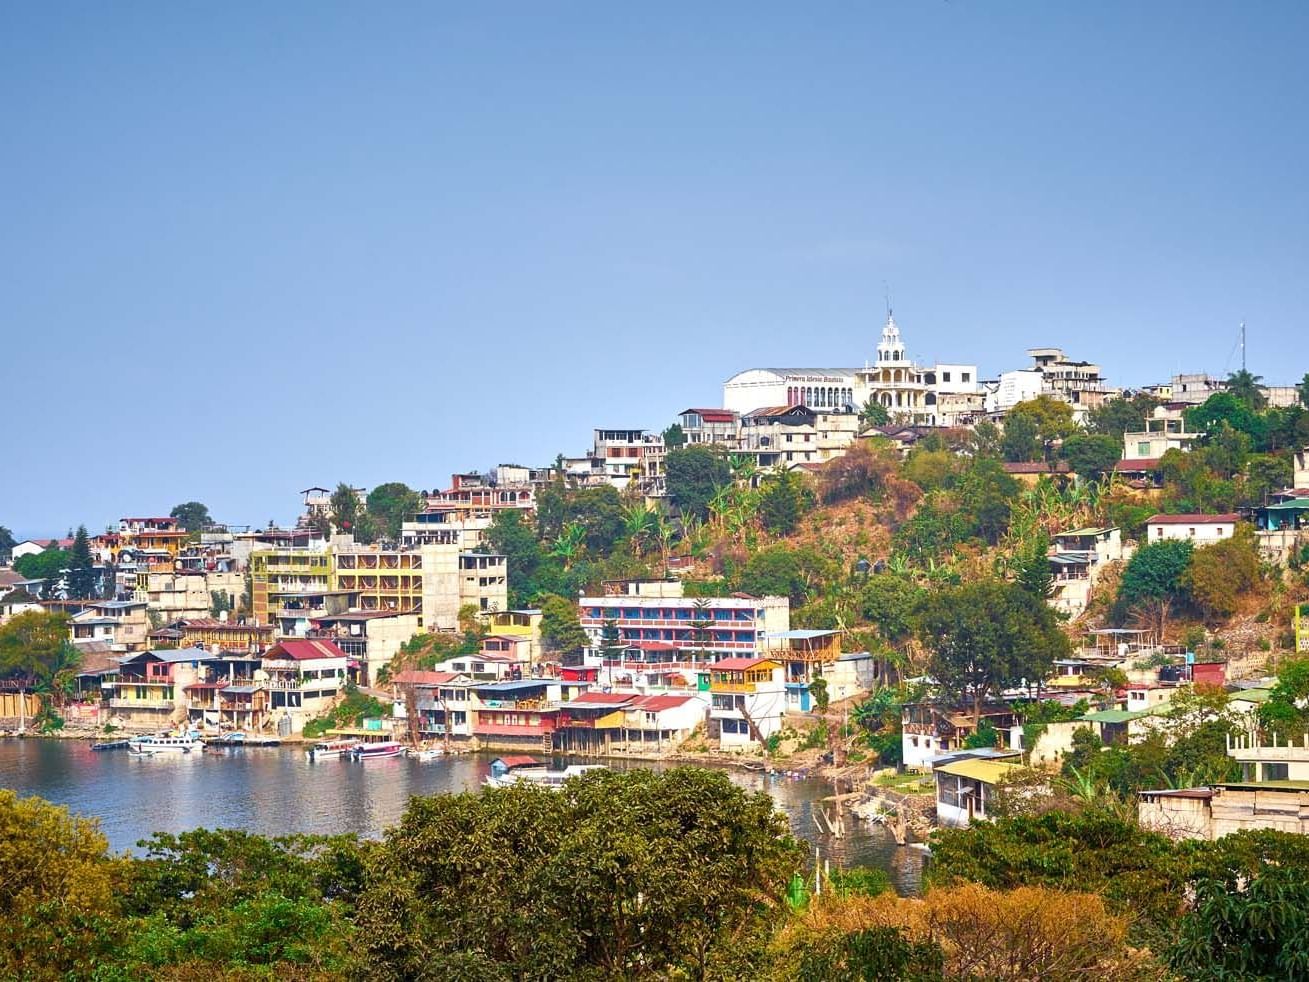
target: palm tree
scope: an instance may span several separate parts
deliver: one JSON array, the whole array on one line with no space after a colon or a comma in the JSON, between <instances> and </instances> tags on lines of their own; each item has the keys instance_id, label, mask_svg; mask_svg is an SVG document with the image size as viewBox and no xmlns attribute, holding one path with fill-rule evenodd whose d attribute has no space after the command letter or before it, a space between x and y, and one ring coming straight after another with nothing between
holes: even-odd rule
<instances>
[{"instance_id":1,"label":"palm tree","mask_svg":"<svg viewBox=\"0 0 1309 982\"><path fill-rule=\"evenodd\" d=\"M741 454L731 454L729 458L729 465L733 479L737 482L749 486L752 482L758 471L757 459L751 455Z\"/></svg>"},{"instance_id":2,"label":"palm tree","mask_svg":"<svg viewBox=\"0 0 1309 982\"><path fill-rule=\"evenodd\" d=\"M584 546L586 531L585 527L579 522L566 522L548 553L553 557L562 559L567 570L581 553Z\"/></svg>"},{"instance_id":3,"label":"palm tree","mask_svg":"<svg viewBox=\"0 0 1309 982\"><path fill-rule=\"evenodd\" d=\"M1263 408L1266 403L1266 398L1261 390L1262 376L1257 376L1243 369L1228 375L1226 382L1226 387L1229 392L1252 409L1259 410Z\"/></svg>"},{"instance_id":4,"label":"palm tree","mask_svg":"<svg viewBox=\"0 0 1309 982\"><path fill-rule=\"evenodd\" d=\"M727 514L731 505L731 491L730 486L724 485L716 488L707 506L710 514L711 520L719 532L723 531Z\"/></svg>"},{"instance_id":5,"label":"palm tree","mask_svg":"<svg viewBox=\"0 0 1309 982\"><path fill-rule=\"evenodd\" d=\"M624 525L634 556L639 557L643 550L644 543L654 530L656 523L656 513L644 503L634 503L624 510Z\"/></svg>"},{"instance_id":6,"label":"palm tree","mask_svg":"<svg viewBox=\"0 0 1309 982\"><path fill-rule=\"evenodd\" d=\"M675 535L675 527L660 513L655 519L652 531L654 536L659 542L664 573L667 573L669 556Z\"/></svg>"}]
</instances>

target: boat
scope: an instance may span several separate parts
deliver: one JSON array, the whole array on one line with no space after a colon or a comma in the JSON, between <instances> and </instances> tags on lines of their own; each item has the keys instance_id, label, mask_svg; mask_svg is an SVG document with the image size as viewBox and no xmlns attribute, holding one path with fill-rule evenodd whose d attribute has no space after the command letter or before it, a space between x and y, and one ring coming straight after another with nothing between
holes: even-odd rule
<instances>
[{"instance_id":1,"label":"boat","mask_svg":"<svg viewBox=\"0 0 1309 982\"><path fill-rule=\"evenodd\" d=\"M356 741L348 739L333 739L315 743L306 753L308 758L313 761L348 757L357 745Z\"/></svg>"},{"instance_id":2,"label":"boat","mask_svg":"<svg viewBox=\"0 0 1309 982\"><path fill-rule=\"evenodd\" d=\"M493 774L487 777L484 783L489 788L504 788L524 785L552 790L560 790L567 780L595 770L607 770L606 765L569 765L561 769L550 769L543 766L537 767L522 767L510 770L500 775Z\"/></svg>"},{"instance_id":3,"label":"boat","mask_svg":"<svg viewBox=\"0 0 1309 982\"><path fill-rule=\"evenodd\" d=\"M404 748L398 742L391 740L356 743L350 752L352 757L357 760L379 759L400 756Z\"/></svg>"},{"instance_id":4,"label":"boat","mask_svg":"<svg viewBox=\"0 0 1309 982\"><path fill-rule=\"evenodd\" d=\"M128 741L128 749L131 754L146 756L167 753L188 753L202 750L205 744L193 733L179 736L169 735L151 735L133 738Z\"/></svg>"},{"instance_id":5,"label":"boat","mask_svg":"<svg viewBox=\"0 0 1309 982\"><path fill-rule=\"evenodd\" d=\"M123 749L128 749L130 740L126 739L104 741L97 743L93 743L90 748L93 751L100 752Z\"/></svg>"},{"instance_id":6,"label":"boat","mask_svg":"<svg viewBox=\"0 0 1309 982\"><path fill-rule=\"evenodd\" d=\"M444 749L439 747L429 748L425 748L411 747L406 750L406 755L415 760L426 762L436 760L444 756Z\"/></svg>"}]
</instances>

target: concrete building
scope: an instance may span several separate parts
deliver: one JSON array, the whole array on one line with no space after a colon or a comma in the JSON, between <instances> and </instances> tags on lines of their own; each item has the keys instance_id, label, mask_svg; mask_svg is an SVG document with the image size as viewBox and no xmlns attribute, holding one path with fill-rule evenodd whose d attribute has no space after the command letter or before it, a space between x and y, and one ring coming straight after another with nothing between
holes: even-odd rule
<instances>
[{"instance_id":1,"label":"concrete building","mask_svg":"<svg viewBox=\"0 0 1309 982\"><path fill-rule=\"evenodd\" d=\"M1185 539L1193 541L1198 545L1212 544L1231 537L1240 518L1236 513L1222 514L1157 514L1146 521L1146 540L1150 543L1158 541Z\"/></svg>"},{"instance_id":2,"label":"concrete building","mask_svg":"<svg viewBox=\"0 0 1309 982\"><path fill-rule=\"evenodd\" d=\"M1170 449L1188 453L1201 434L1187 432L1184 407L1179 404L1156 406L1146 421L1146 428L1142 431L1124 432L1124 461L1158 460Z\"/></svg>"},{"instance_id":3,"label":"concrete building","mask_svg":"<svg viewBox=\"0 0 1309 982\"><path fill-rule=\"evenodd\" d=\"M788 470L803 464L821 464L843 455L857 438L860 427L859 416L852 412L820 412L799 405L766 407L745 414L741 417L738 451L755 457L759 468L763 470Z\"/></svg>"},{"instance_id":4,"label":"concrete building","mask_svg":"<svg viewBox=\"0 0 1309 982\"><path fill-rule=\"evenodd\" d=\"M714 663L710 668L710 705L709 714L710 736L716 736L724 749L759 745L781 729L783 715L786 709L785 668L781 662L768 658L727 658Z\"/></svg>"},{"instance_id":5,"label":"concrete building","mask_svg":"<svg viewBox=\"0 0 1309 982\"><path fill-rule=\"evenodd\" d=\"M743 415L763 407L786 407L801 406L820 411L856 412L871 399L881 403L891 414L905 422L932 425L942 422L938 403L943 394L966 395L981 392L976 366L950 363L918 364L910 358L895 318L889 312L878 343L874 360L859 368L753 368L737 374L724 383L723 408Z\"/></svg>"},{"instance_id":6,"label":"concrete building","mask_svg":"<svg viewBox=\"0 0 1309 982\"><path fill-rule=\"evenodd\" d=\"M727 409L699 408L691 408L682 411L679 415L679 424L682 428L688 445L715 445L731 450L737 447L739 424L739 412Z\"/></svg>"},{"instance_id":7,"label":"concrete building","mask_svg":"<svg viewBox=\"0 0 1309 982\"><path fill-rule=\"evenodd\" d=\"M1078 616L1085 610L1092 591L1109 563L1130 558L1130 551L1123 546L1120 529L1116 527L1093 527L1075 529L1060 533L1054 537L1049 555L1053 580L1053 593L1049 601L1051 606L1074 617Z\"/></svg>"},{"instance_id":8,"label":"concrete building","mask_svg":"<svg viewBox=\"0 0 1309 982\"><path fill-rule=\"evenodd\" d=\"M967 756L934 764L932 769L936 787L936 812L938 824L946 827L965 828L974 821L987 820L993 817L997 787L1024 769L1020 764L1012 761Z\"/></svg>"},{"instance_id":9,"label":"concrete building","mask_svg":"<svg viewBox=\"0 0 1309 982\"><path fill-rule=\"evenodd\" d=\"M70 622L70 636L75 645L91 642L106 642L115 653L138 652L147 649L150 626L144 601L86 601L81 611L73 615Z\"/></svg>"},{"instance_id":10,"label":"concrete building","mask_svg":"<svg viewBox=\"0 0 1309 982\"><path fill-rule=\"evenodd\" d=\"M283 735L300 733L308 720L321 716L336 704L347 682L348 659L344 652L329 640L288 639L279 642L267 651L261 663L261 670L267 678L252 681L252 687L263 686L269 693L268 708L271 721Z\"/></svg>"},{"instance_id":11,"label":"concrete building","mask_svg":"<svg viewBox=\"0 0 1309 982\"><path fill-rule=\"evenodd\" d=\"M403 645L421 631L420 619L417 613L373 610L356 610L312 619L309 638L331 641L349 657L353 677L359 685L375 685L380 670L391 663Z\"/></svg>"},{"instance_id":12,"label":"concrete building","mask_svg":"<svg viewBox=\"0 0 1309 982\"><path fill-rule=\"evenodd\" d=\"M663 494L665 485L664 468L665 451L662 435L639 429L595 429L594 434L592 458L598 462L610 484L622 492L633 482L644 495L657 497Z\"/></svg>"},{"instance_id":13,"label":"concrete building","mask_svg":"<svg viewBox=\"0 0 1309 982\"><path fill-rule=\"evenodd\" d=\"M653 597L627 594L580 597L580 621L595 648L599 648L604 621L615 620L622 644L640 648L660 648L666 656L665 660L690 661L694 652L697 661L710 662L734 655L751 654L764 648L766 634L788 631L790 627L789 599L784 597L751 597L687 598L676 596Z\"/></svg>"}]
</instances>

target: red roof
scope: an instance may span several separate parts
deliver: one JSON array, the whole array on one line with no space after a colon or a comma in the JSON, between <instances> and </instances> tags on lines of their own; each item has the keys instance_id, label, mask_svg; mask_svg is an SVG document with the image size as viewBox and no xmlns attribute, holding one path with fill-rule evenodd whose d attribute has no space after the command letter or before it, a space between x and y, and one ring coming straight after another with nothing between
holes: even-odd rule
<instances>
[{"instance_id":1,"label":"red roof","mask_svg":"<svg viewBox=\"0 0 1309 982\"><path fill-rule=\"evenodd\" d=\"M432 685L447 684L460 677L459 673L449 672L407 670L394 675L392 681L397 684Z\"/></svg>"},{"instance_id":2,"label":"red roof","mask_svg":"<svg viewBox=\"0 0 1309 982\"><path fill-rule=\"evenodd\" d=\"M731 422L735 420L737 414L730 410L715 408L691 408L683 411L681 415L692 413L699 415L706 422Z\"/></svg>"},{"instance_id":3,"label":"red roof","mask_svg":"<svg viewBox=\"0 0 1309 982\"><path fill-rule=\"evenodd\" d=\"M272 625L241 624L234 621L224 621L214 618L195 618L182 621L185 628L192 629L253 631L259 633L271 633L273 629Z\"/></svg>"},{"instance_id":4,"label":"red roof","mask_svg":"<svg viewBox=\"0 0 1309 982\"><path fill-rule=\"evenodd\" d=\"M1234 523L1240 520L1240 515L1233 513L1223 514L1158 514L1147 520L1146 525L1157 524L1205 524Z\"/></svg>"},{"instance_id":5,"label":"red roof","mask_svg":"<svg viewBox=\"0 0 1309 982\"><path fill-rule=\"evenodd\" d=\"M729 658L714 663L709 667L714 671L742 671L747 670L772 660L764 658Z\"/></svg>"},{"instance_id":6,"label":"red roof","mask_svg":"<svg viewBox=\"0 0 1309 982\"><path fill-rule=\"evenodd\" d=\"M294 639L279 642L266 652L265 657L275 660L280 656L296 660L308 660L346 657L345 653L332 642L324 640Z\"/></svg>"},{"instance_id":7,"label":"red roof","mask_svg":"<svg viewBox=\"0 0 1309 982\"><path fill-rule=\"evenodd\" d=\"M626 646L636 648L643 651L675 651L680 649L675 645L667 642L651 641L639 641Z\"/></svg>"},{"instance_id":8,"label":"red roof","mask_svg":"<svg viewBox=\"0 0 1309 982\"><path fill-rule=\"evenodd\" d=\"M570 700L570 705L593 703L594 704L610 704L624 702L629 702L638 697L633 693L584 692Z\"/></svg>"},{"instance_id":9,"label":"red roof","mask_svg":"<svg viewBox=\"0 0 1309 982\"><path fill-rule=\"evenodd\" d=\"M1115 470L1129 472L1140 471L1142 472L1159 470L1162 458L1140 458L1138 459L1122 459L1115 466Z\"/></svg>"},{"instance_id":10,"label":"red roof","mask_svg":"<svg viewBox=\"0 0 1309 982\"><path fill-rule=\"evenodd\" d=\"M629 708L636 709L647 712L659 712L681 706L696 698L688 695L654 695L641 697L631 704Z\"/></svg>"}]
</instances>

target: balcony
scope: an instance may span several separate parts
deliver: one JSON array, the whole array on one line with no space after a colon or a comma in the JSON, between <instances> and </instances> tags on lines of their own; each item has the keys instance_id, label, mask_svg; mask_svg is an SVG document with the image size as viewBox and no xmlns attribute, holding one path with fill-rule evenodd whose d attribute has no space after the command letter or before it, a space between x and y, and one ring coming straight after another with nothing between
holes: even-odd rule
<instances>
[{"instance_id":1,"label":"balcony","mask_svg":"<svg viewBox=\"0 0 1309 982\"><path fill-rule=\"evenodd\" d=\"M727 719L740 720L744 718L740 709L735 707L711 707L709 710L709 718L718 720Z\"/></svg>"},{"instance_id":2,"label":"balcony","mask_svg":"<svg viewBox=\"0 0 1309 982\"><path fill-rule=\"evenodd\" d=\"M143 710L172 710L175 706L174 700L135 699L111 698L108 702L110 709Z\"/></svg>"},{"instance_id":3,"label":"balcony","mask_svg":"<svg viewBox=\"0 0 1309 982\"><path fill-rule=\"evenodd\" d=\"M555 720L547 718L541 718L535 723L528 725L500 723L491 723L475 722L472 727L473 734L479 736L539 736L555 732Z\"/></svg>"},{"instance_id":4,"label":"balcony","mask_svg":"<svg viewBox=\"0 0 1309 982\"><path fill-rule=\"evenodd\" d=\"M720 681L716 679L711 679L710 688L710 692L739 693L751 694L757 691L757 683L749 682L734 682Z\"/></svg>"}]
</instances>

